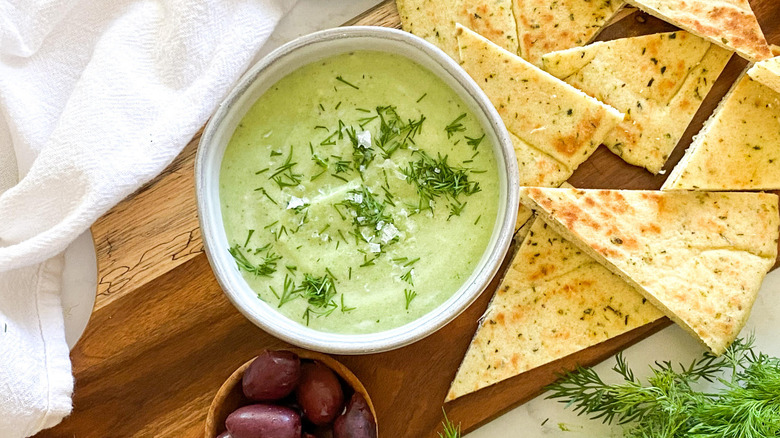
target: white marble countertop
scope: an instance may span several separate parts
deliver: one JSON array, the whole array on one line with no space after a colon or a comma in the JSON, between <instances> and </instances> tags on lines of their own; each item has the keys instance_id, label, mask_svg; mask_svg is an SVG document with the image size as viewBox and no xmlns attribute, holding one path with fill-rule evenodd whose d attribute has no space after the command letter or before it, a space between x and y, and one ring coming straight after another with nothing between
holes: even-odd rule
<instances>
[{"instance_id":1,"label":"white marble countertop","mask_svg":"<svg viewBox=\"0 0 780 438\"><path fill-rule=\"evenodd\" d=\"M521 406L470 434L467 438L480 438L518 436L518 431L524 431L523 435L574 438L600 436L621 436L620 429L603 426L598 422L586 420L564 409L560 403L548 400L541 396ZM64 282L63 305L66 317L69 322L68 344L73 345L86 324L96 288L95 256L90 233L85 233L66 251L66 270ZM291 13L284 18L258 55L258 59L291 39L314 31L337 26L377 4L381 0L300 0ZM666 360L688 362L704 351L695 340L676 326L672 326L627 350L625 356L639 376L656 360ZM780 357L780 340L776 337L780 332L780 269L767 277L743 335L753 330L756 336L758 348L768 354ZM614 365L614 360L608 360L596 368L605 374Z\"/></svg>"}]
</instances>

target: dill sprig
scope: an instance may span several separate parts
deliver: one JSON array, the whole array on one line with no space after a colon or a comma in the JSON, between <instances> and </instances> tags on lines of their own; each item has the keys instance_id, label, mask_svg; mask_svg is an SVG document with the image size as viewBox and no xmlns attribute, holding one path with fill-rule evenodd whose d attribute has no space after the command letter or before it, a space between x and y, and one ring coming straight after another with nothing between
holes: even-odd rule
<instances>
[{"instance_id":1,"label":"dill sprig","mask_svg":"<svg viewBox=\"0 0 780 438\"><path fill-rule=\"evenodd\" d=\"M418 210L433 210L432 204L433 200L441 196L447 197L451 202L451 216L460 214L463 206L459 199L460 195L470 196L481 190L478 182L469 180L470 169L450 166L447 162L447 156L439 156L435 160L422 150L413 152L421 157L418 161L410 162L406 168L402 168L401 172L406 176L406 181L415 186L420 199L419 201Z\"/></svg>"},{"instance_id":2,"label":"dill sprig","mask_svg":"<svg viewBox=\"0 0 780 438\"><path fill-rule=\"evenodd\" d=\"M332 299L336 294L335 281L329 273L319 277L306 273L298 289L302 297L306 299L309 304L319 308L323 308L328 306Z\"/></svg>"},{"instance_id":3,"label":"dill sprig","mask_svg":"<svg viewBox=\"0 0 780 438\"><path fill-rule=\"evenodd\" d=\"M288 155L284 163L278 167L275 171L269 178L275 182L279 187L281 189L285 187L294 187L299 185L301 181L302 175L294 173L294 168L298 163L292 161L293 153L293 148L291 147Z\"/></svg>"},{"instance_id":4,"label":"dill sprig","mask_svg":"<svg viewBox=\"0 0 780 438\"><path fill-rule=\"evenodd\" d=\"M444 418L442 422L443 432L438 432L439 438L461 438L461 429L460 422L457 426L447 417L446 411L442 408Z\"/></svg>"},{"instance_id":5,"label":"dill sprig","mask_svg":"<svg viewBox=\"0 0 780 438\"><path fill-rule=\"evenodd\" d=\"M260 263L255 264L249 261L244 253L239 249L240 245L236 244L233 247L229 248L229 252L233 257L239 269L257 276L263 276L270 277L276 270L277 261L282 257L270 251L270 246L265 246L266 253L263 257Z\"/></svg>"},{"instance_id":6,"label":"dill sprig","mask_svg":"<svg viewBox=\"0 0 780 438\"><path fill-rule=\"evenodd\" d=\"M337 76L336 79L337 80L357 90L359 90L359 87L347 81L341 76Z\"/></svg>"},{"instance_id":7,"label":"dill sprig","mask_svg":"<svg viewBox=\"0 0 780 438\"><path fill-rule=\"evenodd\" d=\"M377 199L368 187L362 186L358 189L349 191L345 200L334 205L334 207L343 206L352 211L353 224L358 228L368 227L374 235L380 231L377 229L380 223L384 224L388 224L393 222L392 216L386 213L386 205Z\"/></svg>"},{"instance_id":8,"label":"dill sprig","mask_svg":"<svg viewBox=\"0 0 780 438\"><path fill-rule=\"evenodd\" d=\"M410 143L414 143L414 137L421 132L425 116L421 115L419 119L409 119L405 124L396 111L396 107L388 105L376 107L376 113L380 120L379 133L376 138L375 144L382 152L383 157L388 159L398 150L408 148Z\"/></svg>"},{"instance_id":9,"label":"dill sprig","mask_svg":"<svg viewBox=\"0 0 780 438\"><path fill-rule=\"evenodd\" d=\"M409 310L409 307L413 299L417 296L417 292L413 290L409 289L404 289L405 305L405 310Z\"/></svg>"},{"instance_id":10,"label":"dill sprig","mask_svg":"<svg viewBox=\"0 0 780 438\"><path fill-rule=\"evenodd\" d=\"M476 151L478 147L481 143L484 138L485 138L485 134L481 135L483 136L477 138L473 138L466 136L467 144L472 147L472 149Z\"/></svg>"},{"instance_id":11,"label":"dill sprig","mask_svg":"<svg viewBox=\"0 0 780 438\"><path fill-rule=\"evenodd\" d=\"M463 113L460 115L448 125L445 127L445 131L447 134L448 139L457 132L461 132L466 130L465 126L459 121L466 117L466 113Z\"/></svg>"},{"instance_id":12,"label":"dill sprig","mask_svg":"<svg viewBox=\"0 0 780 438\"><path fill-rule=\"evenodd\" d=\"M576 372L567 374L562 380L548 387L552 392L547 398L556 399L573 407L574 411L605 423L630 424L625 436L633 438L648 437L671 438L694 437L699 438L732 437L746 438L780 436L780 360L752 350L753 338L737 340L721 358L707 353L687 366L681 364L675 367L669 362L656 362L645 385L633 373L620 353L612 370L624 380L618 384L606 384L592 368L578 368ZM721 386L716 391L699 392L696 387L705 382L715 382Z\"/></svg>"}]
</instances>

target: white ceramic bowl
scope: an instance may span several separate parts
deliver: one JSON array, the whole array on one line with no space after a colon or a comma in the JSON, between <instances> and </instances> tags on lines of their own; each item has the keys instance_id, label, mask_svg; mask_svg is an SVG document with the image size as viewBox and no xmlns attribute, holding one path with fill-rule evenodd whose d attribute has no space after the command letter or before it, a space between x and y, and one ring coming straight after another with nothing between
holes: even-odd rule
<instances>
[{"instance_id":1,"label":"white ceramic bowl","mask_svg":"<svg viewBox=\"0 0 780 438\"><path fill-rule=\"evenodd\" d=\"M415 342L434 332L456 317L476 299L495 275L508 250L516 221L518 201L518 169L511 141L503 123L489 100L470 77L445 53L420 38L398 30L376 27L344 27L314 33L297 39L277 49L252 67L240 80L207 124L199 144L195 167L199 218L204 244L209 261L221 286L232 303L251 321L268 332L294 345L323 352L341 354L364 354L389 350ZM445 302L427 314L401 327L371 334L338 334L314 330L286 317L260 299L245 281L228 251L229 245L224 228L220 204L219 177L222 158L228 143L239 122L259 97L278 80L295 70L312 62L346 52L359 50L383 51L405 56L431 71L452 88L479 119L486 134L493 146L499 170L500 191L498 215L490 242L475 270L462 286Z\"/></svg>"}]
</instances>

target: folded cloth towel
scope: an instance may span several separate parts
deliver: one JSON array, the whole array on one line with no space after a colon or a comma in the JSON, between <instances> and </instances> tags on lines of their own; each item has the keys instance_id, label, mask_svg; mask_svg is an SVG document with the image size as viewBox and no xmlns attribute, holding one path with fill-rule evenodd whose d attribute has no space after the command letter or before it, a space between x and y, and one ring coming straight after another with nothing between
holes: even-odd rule
<instances>
[{"instance_id":1,"label":"folded cloth towel","mask_svg":"<svg viewBox=\"0 0 780 438\"><path fill-rule=\"evenodd\" d=\"M56 424L70 412L73 382L64 334L60 298L62 263L60 253L100 215L164 169L195 134L248 65L280 19L296 0L0 0L0 438L24 437Z\"/></svg>"}]
</instances>

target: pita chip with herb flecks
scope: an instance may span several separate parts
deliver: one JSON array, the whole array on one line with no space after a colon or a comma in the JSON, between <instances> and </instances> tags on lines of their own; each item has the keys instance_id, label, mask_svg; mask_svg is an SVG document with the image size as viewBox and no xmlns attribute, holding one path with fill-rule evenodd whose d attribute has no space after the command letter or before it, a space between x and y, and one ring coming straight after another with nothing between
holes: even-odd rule
<instances>
[{"instance_id":1,"label":"pita chip with herb flecks","mask_svg":"<svg viewBox=\"0 0 780 438\"><path fill-rule=\"evenodd\" d=\"M587 46L548 54L543 57L543 69L603 102L627 114L625 120L604 139L603 143L628 163L646 168L653 173L659 172L683 135L707 95L731 57L732 53L686 31L677 31L595 43Z\"/></svg>"},{"instance_id":2,"label":"pita chip with herb flecks","mask_svg":"<svg viewBox=\"0 0 780 438\"><path fill-rule=\"evenodd\" d=\"M556 231L634 287L668 317L692 334L716 355L722 354L735 339L746 322L764 277L776 261L780 217L778 213L778 198L775 194L725 192L598 190L535 188L520 188L520 199L525 206L534 210Z\"/></svg>"}]
</instances>

